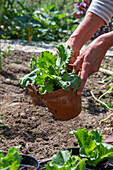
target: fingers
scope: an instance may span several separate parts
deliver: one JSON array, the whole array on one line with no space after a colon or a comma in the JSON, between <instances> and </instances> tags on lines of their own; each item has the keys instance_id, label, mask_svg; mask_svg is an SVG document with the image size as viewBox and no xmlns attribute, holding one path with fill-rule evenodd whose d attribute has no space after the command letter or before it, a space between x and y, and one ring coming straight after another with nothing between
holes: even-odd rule
<instances>
[{"instance_id":1,"label":"fingers","mask_svg":"<svg viewBox=\"0 0 113 170\"><path fill-rule=\"evenodd\" d=\"M77 95L81 95L82 92L88 77L88 73L89 69L88 64L87 65L84 61L84 56L82 55L78 57L77 57L76 61L72 64L70 65L73 66L73 69L72 73L75 74L78 72L78 76L81 77L81 83L77 91Z\"/></svg>"},{"instance_id":2,"label":"fingers","mask_svg":"<svg viewBox=\"0 0 113 170\"><path fill-rule=\"evenodd\" d=\"M83 62L83 58L79 56L80 57L77 57L76 61L72 64L68 64L73 67L73 69L72 73L75 74L79 71Z\"/></svg>"},{"instance_id":3,"label":"fingers","mask_svg":"<svg viewBox=\"0 0 113 170\"><path fill-rule=\"evenodd\" d=\"M69 63L69 64L73 64L75 61L75 57L71 57Z\"/></svg>"},{"instance_id":4,"label":"fingers","mask_svg":"<svg viewBox=\"0 0 113 170\"><path fill-rule=\"evenodd\" d=\"M78 89L77 90L77 95L81 95L82 92L88 77L91 75L89 73L90 69L89 64L87 62L83 61L81 71L80 70L81 83Z\"/></svg>"},{"instance_id":5,"label":"fingers","mask_svg":"<svg viewBox=\"0 0 113 170\"><path fill-rule=\"evenodd\" d=\"M87 73L84 69L82 72L81 70L81 83L78 89L77 90L77 95L81 95L82 92L88 77Z\"/></svg>"},{"instance_id":6,"label":"fingers","mask_svg":"<svg viewBox=\"0 0 113 170\"><path fill-rule=\"evenodd\" d=\"M79 52L76 48L76 50L72 52L72 56L70 60L70 63L73 64L77 58L78 55L79 57Z\"/></svg>"}]
</instances>

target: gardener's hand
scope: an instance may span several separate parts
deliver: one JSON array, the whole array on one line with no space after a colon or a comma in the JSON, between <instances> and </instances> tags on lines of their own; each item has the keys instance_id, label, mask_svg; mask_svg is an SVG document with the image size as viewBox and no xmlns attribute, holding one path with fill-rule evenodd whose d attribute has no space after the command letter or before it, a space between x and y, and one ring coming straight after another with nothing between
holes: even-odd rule
<instances>
[{"instance_id":1,"label":"gardener's hand","mask_svg":"<svg viewBox=\"0 0 113 170\"><path fill-rule=\"evenodd\" d=\"M77 44L76 46L75 40L76 42L76 38L72 36L70 36L70 38L62 45L67 46L71 46L69 47L73 50L71 59L70 60L68 66L69 69L73 69L73 67L69 64L73 64L75 61L77 57L78 55L79 57L79 52L80 48L79 48ZM53 55L55 55L57 58L57 52L54 52Z\"/></svg>"},{"instance_id":2,"label":"gardener's hand","mask_svg":"<svg viewBox=\"0 0 113 170\"><path fill-rule=\"evenodd\" d=\"M79 57L79 49L80 51L79 47L77 47L75 42L76 40L76 38L72 36L65 42L64 46L65 45L68 46L69 45L72 50L73 50L71 59L70 60L69 64L73 64L75 61L77 57L78 55Z\"/></svg>"},{"instance_id":3,"label":"gardener's hand","mask_svg":"<svg viewBox=\"0 0 113 170\"><path fill-rule=\"evenodd\" d=\"M79 50L77 46L76 48L75 42L74 44L75 38L73 37L71 37L62 45L67 46L71 46L69 47L73 50L71 59L70 60L69 64L72 64L74 63L77 57L78 55L79 57ZM57 58L57 52L54 52L53 55L55 55ZM70 66L71 66L72 65L70 65Z\"/></svg>"},{"instance_id":4,"label":"gardener's hand","mask_svg":"<svg viewBox=\"0 0 113 170\"><path fill-rule=\"evenodd\" d=\"M106 44L104 43L102 38L98 38L95 40L87 46L83 52L81 53L79 57L77 57L76 61L72 64L70 65L73 66L75 68L74 71L76 70L76 72L80 70L80 74L79 75L81 78L81 84L78 90L77 89L77 94L80 95L81 95L81 91L82 92L87 79L89 76L98 71L102 60L104 57L107 50L106 46L105 46Z\"/></svg>"}]
</instances>

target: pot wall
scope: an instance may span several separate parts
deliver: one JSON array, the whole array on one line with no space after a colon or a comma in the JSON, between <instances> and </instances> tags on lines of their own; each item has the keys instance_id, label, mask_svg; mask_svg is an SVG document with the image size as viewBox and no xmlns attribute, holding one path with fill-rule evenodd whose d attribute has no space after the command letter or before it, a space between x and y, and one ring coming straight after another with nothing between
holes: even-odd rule
<instances>
[{"instance_id":1,"label":"pot wall","mask_svg":"<svg viewBox=\"0 0 113 170\"><path fill-rule=\"evenodd\" d=\"M56 119L64 121L69 120L79 115L81 111L81 96L78 96L77 93L70 88L70 90L68 91L62 90L64 89L54 91L43 95L40 95L41 98L43 102L48 108L53 115L54 115Z\"/></svg>"},{"instance_id":2,"label":"pot wall","mask_svg":"<svg viewBox=\"0 0 113 170\"><path fill-rule=\"evenodd\" d=\"M37 92L35 85L29 84L28 86L28 90L31 97L32 101L34 105L34 106L39 105L40 106L44 106L44 104L41 100Z\"/></svg>"},{"instance_id":3,"label":"pot wall","mask_svg":"<svg viewBox=\"0 0 113 170\"><path fill-rule=\"evenodd\" d=\"M78 96L75 90L74 92L73 89L70 88L69 91L64 90L62 89L47 93L47 94L40 95L38 91L36 89L34 85L30 84L29 84L28 88L30 96L31 96L33 104L36 105L45 105L54 116L55 118L59 120L66 121L71 119L79 115L81 111L81 96Z\"/></svg>"}]
</instances>

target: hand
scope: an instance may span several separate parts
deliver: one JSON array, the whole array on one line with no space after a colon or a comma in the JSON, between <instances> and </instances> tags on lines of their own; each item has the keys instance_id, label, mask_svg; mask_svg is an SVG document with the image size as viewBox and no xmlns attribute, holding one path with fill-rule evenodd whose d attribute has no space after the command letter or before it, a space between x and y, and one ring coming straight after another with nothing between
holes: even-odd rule
<instances>
[{"instance_id":1,"label":"hand","mask_svg":"<svg viewBox=\"0 0 113 170\"><path fill-rule=\"evenodd\" d=\"M76 46L75 48L74 39L76 38L71 38L71 37L62 45L67 46L69 45L72 50L73 50L71 59L70 60L68 65L68 69L73 70L74 68L70 65L74 63L77 57L78 55L79 57L79 50L77 50ZM54 54L57 58L57 51L55 51L54 53L53 51L53 56Z\"/></svg>"},{"instance_id":2,"label":"hand","mask_svg":"<svg viewBox=\"0 0 113 170\"><path fill-rule=\"evenodd\" d=\"M99 70L100 65L102 60L104 57L107 50L104 44L102 39L100 38L98 38L95 40L87 46L84 50L79 56L73 64L71 64L76 70L76 72L80 70L80 74L79 75L81 78L81 84L78 90L77 89L77 94L80 95L83 90L83 89L88 77Z\"/></svg>"},{"instance_id":3,"label":"hand","mask_svg":"<svg viewBox=\"0 0 113 170\"><path fill-rule=\"evenodd\" d=\"M78 45L76 47L76 42L75 44L76 39L75 36L70 36L70 38L62 45L67 46L69 45L70 47L73 51L72 56L70 60L68 65L68 69L72 70L74 68L70 65L74 63L77 57L78 55L79 57L79 47L77 47ZM54 52L53 55L55 55L57 58L57 52Z\"/></svg>"},{"instance_id":4,"label":"hand","mask_svg":"<svg viewBox=\"0 0 113 170\"><path fill-rule=\"evenodd\" d=\"M72 56L70 60L69 64L73 64L75 61L77 57L78 55L79 57L79 49L80 48L76 47L75 43L76 45L75 40L76 40L75 37L71 36L65 43L64 45L68 46L68 44L73 51Z\"/></svg>"}]
</instances>

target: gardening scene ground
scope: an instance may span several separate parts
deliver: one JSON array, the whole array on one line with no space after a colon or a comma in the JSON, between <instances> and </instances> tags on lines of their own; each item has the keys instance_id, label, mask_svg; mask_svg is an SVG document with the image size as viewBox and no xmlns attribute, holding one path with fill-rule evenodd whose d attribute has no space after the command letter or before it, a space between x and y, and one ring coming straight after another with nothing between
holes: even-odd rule
<instances>
[{"instance_id":1,"label":"gardening scene ground","mask_svg":"<svg viewBox=\"0 0 113 170\"><path fill-rule=\"evenodd\" d=\"M37 159L40 160L51 157L54 153L56 153L60 150L68 148L77 146L77 142L73 135L69 133L70 129L75 130L79 128L85 128L89 130L96 129L101 130L104 140L108 137L113 136L113 116L104 122L103 121L100 125L100 121L104 119L110 115L112 111L104 107L97 102L92 95L91 92L92 90L94 95L97 99L101 95L106 91L106 81L101 82L110 76L104 73L100 72L96 73L88 79L81 97L82 99L82 110L78 117L75 118L68 121L60 121L56 119L48 109L47 107L39 106L33 106L32 101L27 89L23 88L19 85L19 79L25 75L30 72L29 63L32 56L38 57L41 53L38 51L39 47L37 46L35 49L30 52L23 51L21 46L19 50L16 49L10 50L8 56L4 50L4 57L2 57L2 71L0 74L0 114L5 114L2 116L0 118L0 124L4 126L0 126L0 130L5 130L0 135L0 149L5 151L14 146L22 145L19 152L33 156ZM108 70L112 70L113 64L113 54L111 49L110 56L106 56L102 62L102 67ZM113 105L113 94L112 92L106 96L108 97L103 97L102 101L107 104L110 103L111 108ZM50 48L48 44L48 49L52 50ZM30 49L34 49L32 45ZM5 117L2 119L3 116ZM7 126L4 125L7 124Z\"/></svg>"}]
</instances>

